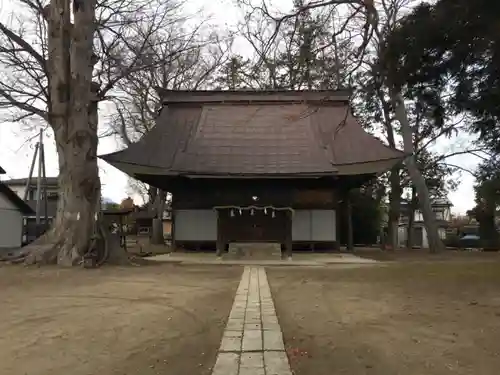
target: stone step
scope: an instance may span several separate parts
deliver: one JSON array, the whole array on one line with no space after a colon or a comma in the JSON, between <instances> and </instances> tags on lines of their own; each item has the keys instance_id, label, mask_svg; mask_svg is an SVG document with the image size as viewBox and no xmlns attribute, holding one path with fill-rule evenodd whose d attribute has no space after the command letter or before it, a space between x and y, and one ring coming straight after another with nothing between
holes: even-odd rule
<instances>
[{"instance_id":1,"label":"stone step","mask_svg":"<svg viewBox=\"0 0 500 375\"><path fill-rule=\"evenodd\" d=\"M276 243L231 243L229 246L229 250L227 254L226 253L226 258L231 259L249 259L270 260L274 259L278 260L281 259L281 245Z\"/></svg>"}]
</instances>

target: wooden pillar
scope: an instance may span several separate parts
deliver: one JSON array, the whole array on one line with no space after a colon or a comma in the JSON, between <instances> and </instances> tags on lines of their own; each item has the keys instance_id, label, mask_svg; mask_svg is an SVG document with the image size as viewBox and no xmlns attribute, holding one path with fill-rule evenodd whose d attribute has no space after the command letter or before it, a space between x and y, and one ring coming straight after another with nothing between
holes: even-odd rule
<instances>
[{"instance_id":1,"label":"wooden pillar","mask_svg":"<svg viewBox=\"0 0 500 375\"><path fill-rule=\"evenodd\" d=\"M220 258L225 250L225 242L222 228L221 223L221 212L217 210L217 231L216 252L216 256Z\"/></svg>"},{"instance_id":2,"label":"wooden pillar","mask_svg":"<svg viewBox=\"0 0 500 375\"><path fill-rule=\"evenodd\" d=\"M350 190L347 190L345 196L346 207L347 219L347 251L352 251L354 250L353 231L352 210L352 206Z\"/></svg>"},{"instance_id":3,"label":"wooden pillar","mask_svg":"<svg viewBox=\"0 0 500 375\"><path fill-rule=\"evenodd\" d=\"M290 261L292 258L293 247L292 236L292 225L293 215L291 211L286 211L286 218L285 223L286 221L285 236L285 244L284 242L285 250L285 255Z\"/></svg>"},{"instance_id":4,"label":"wooden pillar","mask_svg":"<svg viewBox=\"0 0 500 375\"><path fill-rule=\"evenodd\" d=\"M151 239L151 243L157 245L163 245L165 244L163 232L163 220L155 217L156 218L152 218L151 223L152 232Z\"/></svg>"},{"instance_id":5,"label":"wooden pillar","mask_svg":"<svg viewBox=\"0 0 500 375\"><path fill-rule=\"evenodd\" d=\"M123 220L123 215L119 214L118 216L119 220L119 228L120 240L123 245L124 250L127 251L127 246L126 235L123 230L123 225L124 227Z\"/></svg>"},{"instance_id":6,"label":"wooden pillar","mask_svg":"<svg viewBox=\"0 0 500 375\"><path fill-rule=\"evenodd\" d=\"M341 202L337 197L337 203L335 208L336 212L335 218L336 220L336 233L335 246L334 250L337 251L341 251L341 235L343 227L342 226L343 221L342 212Z\"/></svg>"},{"instance_id":7,"label":"wooden pillar","mask_svg":"<svg viewBox=\"0 0 500 375\"><path fill-rule=\"evenodd\" d=\"M175 252L176 251L176 247L175 228L175 211L172 205L171 206L171 252Z\"/></svg>"}]
</instances>

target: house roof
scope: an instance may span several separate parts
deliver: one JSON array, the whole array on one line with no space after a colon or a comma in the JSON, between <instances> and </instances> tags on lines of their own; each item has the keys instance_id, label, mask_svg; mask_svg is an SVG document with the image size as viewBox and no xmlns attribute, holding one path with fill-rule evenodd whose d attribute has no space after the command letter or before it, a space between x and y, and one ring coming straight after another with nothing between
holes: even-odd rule
<instances>
[{"instance_id":1,"label":"house roof","mask_svg":"<svg viewBox=\"0 0 500 375\"><path fill-rule=\"evenodd\" d=\"M439 206L447 206L452 207L453 205L452 203L449 199L445 198L441 198L434 200L432 203L432 205Z\"/></svg>"},{"instance_id":2,"label":"house roof","mask_svg":"<svg viewBox=\"0 0 500 375\"><path fill-rule=\"evenodd\" d=\"M11 202L25 215L29 215L34 213L34 212L30 206L26 203L13 191L6 185L2 182L0 182L0 194L2 194L7 197L7 199Z\"/></svg>"},{"instance_id":3,"label":"house roof","mask_svg":"<svg viewBox=\"0 0 500 375\"><path fill-rule=\"evenodd\" d=\"M10 186L17 185L24 185L28 182L28 178L20 178L16 179L11 179L3 181L2 182L6 185ZM58 177L46 177L45 182L46 180L46 185L51 186L57 186L58 184ZM33 177L31 180L30 186L36 186L37 184L37 177Z\"/></svg>"},{"instance_id":4,"label":"house roof","mask_svg":"<svg viewBox=\"0 0 500 375\"><path fill-rule=\"evenodd\" d=\"M332 91L163 91L164 105L154 128L136 143L121 151L100 157L119 169L139 179L141 175L240 177L280 177L372 174L386 171L406 156L403 152L386 146L379 140L364 131L356 119L350 113L347 93Z\"/></svg>"},{"instance_id":5,"label":"house roof","mask_svg":"<svg viewBox=\"0 0 500 375\"><path fill-rule=\"evenodd\" d=\"M434 207L453 207L452 203L449 199L445 198L438 198L432 201L431 202L431 206ZM407 199L402 199L400 203L401 208L405 208L409 206L411 203L411 201Z\"/></svg>"}]
</instances>

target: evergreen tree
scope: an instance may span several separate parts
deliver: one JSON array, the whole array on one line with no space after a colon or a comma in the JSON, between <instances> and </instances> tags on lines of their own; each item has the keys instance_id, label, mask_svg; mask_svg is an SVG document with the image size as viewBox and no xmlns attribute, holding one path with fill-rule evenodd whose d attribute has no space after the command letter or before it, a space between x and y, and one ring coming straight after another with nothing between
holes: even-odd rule
<instances>
[{"instance_id":1,"label":"evergreen tree","mask_svg":"<svg viewBox=\"0 0 500 375\"><path fill-rule=\"evenodd\" d=\"M445 106L456 114L467 112L475 117L469 129L479 134L481 140L486 143L495 151L500 151L500 76L500 34L497 26L500 21L500 3L495 0L441 0L434 4L422 4L403 20L399 26L388 38L385 58L388 71L398 83L413 88L426 85L434 88L435 92L446 92L449 96Z\"/></svg>"}]
</instances>

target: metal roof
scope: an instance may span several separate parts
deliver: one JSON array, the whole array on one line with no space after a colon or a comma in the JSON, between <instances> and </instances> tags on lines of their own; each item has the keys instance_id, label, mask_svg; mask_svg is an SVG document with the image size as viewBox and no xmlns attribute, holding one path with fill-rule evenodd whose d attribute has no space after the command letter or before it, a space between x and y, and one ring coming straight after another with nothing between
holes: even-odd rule
<instances>
[{"instance_id":1,"label":"metal roof","mask_svg":"<svg viewBox=\"0 0 500 375\"><path fill-rule=\"evenodd\" d=\"M141 139L124 150L101 156L106 161L132 176L147 174L151 175L229 177L284 177L369 174L383 172L405 157L404 153L385 145L373 136L365 132L349 110L348 97L344 92L310 91L234 92L216 91L188 92L163 92L165 103L154 128Z\"/></svg>"},{"instance_id":2,"label":"metal roof","mask_svg":"<svg viewBox=\"0 0 500 375\"><path fill-rule=\"evenodd\" d=\"M28 182L28 178L18 178L16 179L12 179L1 181L5 184L10 186L15 185L24 185ZM46 177L45 182L46 180L46 185L51 186L57 186L58 184L58 177ZM30 186L36 186L37 184L37 178L36 176L31 178L31 181ZM42 178L42 182L43 184L43 180Z\"/></svg>"},{"instance_id":3,"label":"metal roof","mask_svg":"<svg viewBox=\"0 0 500 375\"><path fill-rule=\"evenodd\" d=\"M25 202L13 191L6 185L2 182L0 182L0 193L6 196L8 200L12 202L24 215L29 215L34 214L34 212L30 206Z\"/></svg>"}]
</instances>

